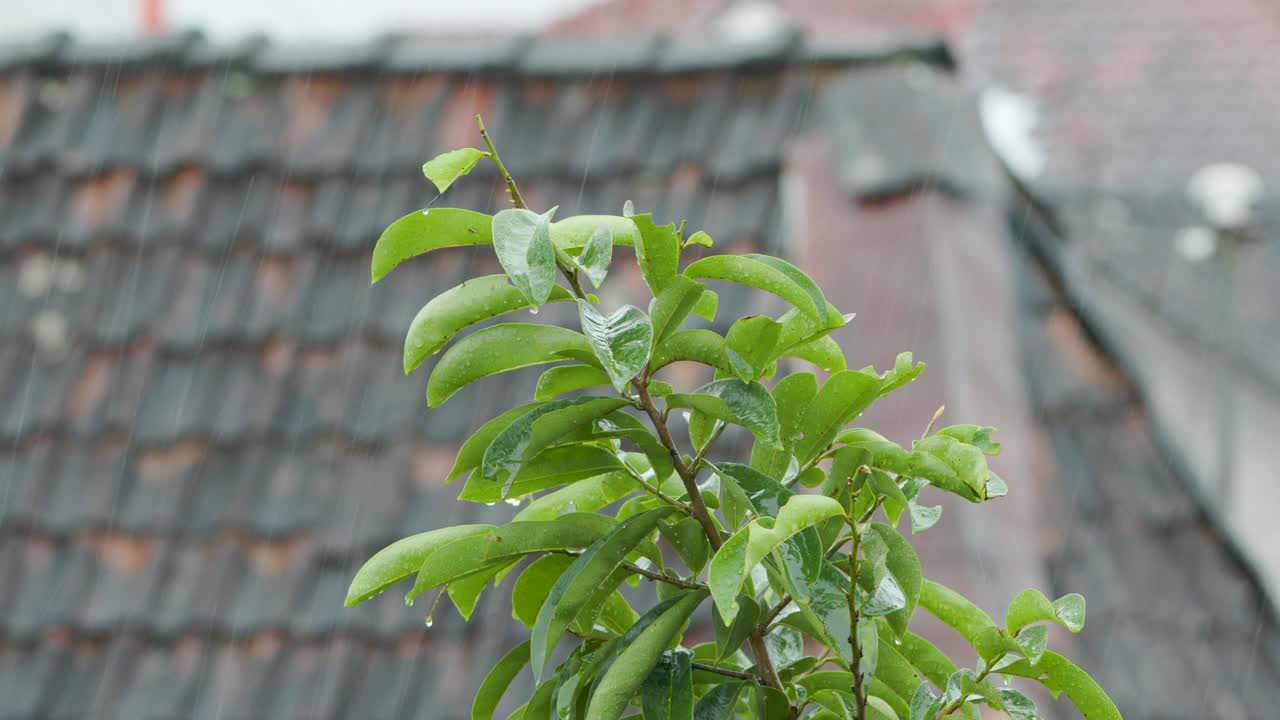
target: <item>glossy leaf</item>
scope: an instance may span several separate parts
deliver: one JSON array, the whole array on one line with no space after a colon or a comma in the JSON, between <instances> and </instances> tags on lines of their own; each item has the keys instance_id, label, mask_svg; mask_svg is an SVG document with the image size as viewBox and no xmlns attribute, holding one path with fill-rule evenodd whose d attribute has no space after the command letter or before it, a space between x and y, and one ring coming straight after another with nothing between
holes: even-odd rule
<instances>
[{"instance_id":1,"label":"glossy leaf","mask_svg":"<svg viewBox=\"0 0 1280 720\"><path fill-rule=\"evenodd\" d=\"M557 264L550 231L550 220L554 210L541 215L522 208L511 208L500 211L493 217L492 226L493 243L500 263L512 282L536 309L547 301L556 282Z\"/></svg>"},{"instance_id":2,"label":"glossy leaf","mask_svg":"<svg viewBox=\"0 0 1280 720\"><path fill-rule=\"evenodd\" d=\"M588 388L611 385L611 379L603 369L585 365L567 365L553 367L544 372L540 377L535 388L535 399L539 401L549 400L559 395Z\"/></svg>"},{"instance_id":3,"label":"glossy leaf","mask_svg":"<svg viewBox=\"0 0 1280 720\"><path fill-rule=\"evenodd\" d=\"M888 622L898 636L906 632L909 621L914 612L920 597L924 581L922 575L920 562L912 546L893 528L884 524L872 523L869 528L869 532L875 532L887 546L886 566L903 593L906 603L905 607L886 616Z\"/></svg>"},{"instance_id":4,"label":"glossy leaf","mask_svg":"<svg viewBox=\"0 0 1280 720\"><path fill-rule=\"evenodd\" d=\"M846 663L851 662L852 654L849 641L850 631L848 602L846 595L850 580L830 562L824 559L818 576L810 585L807 594L794 598L801 614L806 615L810 628L810 634L836 653Z\"/></svg>"},{"instance_id":5,"label":"glossy leaf","mask_svg":"<svg viewBox=\"0 0 1280 720\"><path fill-rule=\"evenodd\" d=\"M713 240L706 232L699 230L688 237L685 241L685 246L697 245L709 248L713 247Z\"/></svg>"},{"instance_id":6,"label":"glossy leaf","mask_svg":"<svg viewBox=\"0 0 1280 720\"><path fill-rule=\"evenodd\" d=\"M490 216L468 210L452 208L438 208L413 212L392 223L382 234L378 240L373 253L371 268L372 281L375 283L403 261L434 250L452 247L489 244L493 242Z\"/></svg>"},{"instance_id":7,"label":"glossy leaf","mask_svg":"<svg viewBox=\"0 0 1280 720\"><path fill-rule=\"evenodd\" d=\"M693 716L694 720L735 720L736 716L735 707L739 696L744 686L742 681L728 681L715 686L700 698L694 708Z\"/></svg>"},{"instance_id":8,"label":"glossy leaf","mask_svg":"<svg viewBox=\"0 0 1280 720\"><path fill-rule=\"evenodd\" d=\"M530 643L526 640L508 652L491 670L480 685L472 705L471 714L472 720L491 720L503 696L521 670L528 664L530 656Z\"/></svg>"},{"instance_id":9,"label":"glossy leaf","mask_svg":"<svg viewBox=\"0 0 1280 720\"><path fill-rule=\"evenodd\" d=\"M1051 603L1043 593L1035 589L1027 589L1019 593L1010 604L1006 616L1006 628L1011 635L1016 635L1025 627L1033 623L1047 620L1059 623L1073 633L1077 633L1083 628L1085 616L1085 600L1083 596L1074 593L1066 595Z\"/></svg>"},{"instance_id":10,"label":"glossy leaf","mask_svg":"<svg viewBox=\"0 0 1280 720\"><path fill-rule=\"evenodd\" d=\"M593 512L637 491L639 487L629 473L620 471L583 479L573 483L562 489L537 498L515 516L514 520L551 520L565 512Z\"/></svg>"},{"instance_id":11,"label":"glossy leaf","mask_svg":"<svg viewBox=\"0 0 1280 720\"><path fill-rule=\"evenodd\" d=\"M692 653L681 648L662 654L641 687L641 707L645 720L689 720L693 717L694 704L691 661Z\"/></svg>"},{"instance_id":12,"label":"glossy leaf","mask_svg":"<svg viewBox=\"0 0 1280 720\"><path fill-rule=\"evenodd\" d=\"M502 483L506 487L526 462L553 443L562 442L575 432L583 429L590 430L591 423L625 405L625 401L615 398L580 397L550 401L537 406L510 424L495 437L486 450L480 468L480 477L486 481Z\"/></svg>"},{"instance_id":13,"label":"glossy leaf","mask_svg":"<svg viewBox=\"0 0 1280 720\"><path fill-rule=\"evenodd\" d=\"M640 240L635 247L638 261L643 279L655 296L659 295L670 281L678 272L680 249L680 243L676 226L672 224L661 226L656 225L648 213L631 217L639 233Z\"/></svg>"},{"instance_id":14,"label":"glossy leaf","mask_svg":"<svg viewBox=\"0 0 1280 720\"><path fill-rule=\"evenodd\" d=\"M705 285L680 275L676 275L669 279L661 292L656 295L650 305L650 315L654 331L654 343L657 345L675 333L706 292Z\"/></svg>"},{"instance_id":15,"label":"glossy leaf","mask_svg":"<svg viewBox=\"0 0 1280 720\"><path fill-rule=\"evenodd\" d=\"M682 361L698 362L726 372L732 373L726 352L725 342L723 338L710 330L694 329L675 332L660 344L656 345L650 365L651 370L655 371L673 362Z\"/></svg>"},{"instance_id":16,"label":"glossy leaf","mask_svg":"<svg viewBox=\"0 0 1280 720\"><path fill-rule=\"evenodd\" d=\"M590 355L591 348L585 337L574 331L554 326L512 323L487 327L467 336L446 351L435 367L428 382L427 391L428 405L437 407L467 384L492 375L530 366L563 360L565 351L577 350Z\"/></svg>"},{"instance_id":17,"label":"glossy leaf","mask_svg":"<svg viewBox=\"0 0 1280 720\"><path fill-rule=\"evenodd\" d=\"M601 679L592 697L585 716L586 720L617 720L621 718L632 697L643 683L661 655L683 629L693 611L706 597L706 591L698 590L684 594L659 616L622 650Z\"/></svg>"},{"instance_id":18,"label":"glossy leaf","mask_svg":"<svg viewBox=\"0 0 1280 720\"><path fill-rule=\"evenodd\" d=\"M602 314L591 303L579 299L578 304L582 328L598 359L618 392L622 392L630 381L638 375L648 360L653 340L653 327L648 317L636 307L627 305L607 315Z\"/></svg>"},{"instance_id":19,"label":"glossy leaf","mask_svg":"<svg viewBox=\"0 0 1280 720\"><path fill-rule=\"evenodd\" d=\"M996 455L1000 453L1001 445L992 438L996 428L988 426L981 426L969 424L949 426L938 430L936 434L953 438L963 443L976 447L987 455Z\"/></svg>"},{"instance_id":20,"label":"glossy leaf","mask_svg":"<svg viewBox=\"0 0 1280 720\"><path fill-rule=\"evenodd\" d=\"M353 579L348 590L345 603L348 607L356 605L380 593L397 582L417 572L425 559L437 549L462 538L487 534L494 527L490 525L459 525L422 533L401 539L382 549L364 563Z\"/></svg>"},{"instance_id":21,"label":"glossy leaf","mask_svg":"<svg viewBox=\"0 0 1280 720\"><path fill-rule=\"evenodd\" d=\"M745 381L751 381L763 376L773 357L773 350L777 341L780 325L770 318L763 316L750 316L737 321L730 328L726 336L726 354L730 365L738 378Z\"/></svg>"},{"instance_id":22,"label":"glossy leaf","mask_svg":"<svg viewBox=\"0 0 1280 720\"><path fill-rule=\"evenodd\" d=\"M666 398L668 407L694 409L727 423L737 424L748 428L759 440L780 447L779 430L776 408L772 397L764 386L756 382L746 382L736 379L723 379L707 384L688 394L672 394Z\"/></svg>"},{"instance_id":23,"label":"glossy leaf","mask_svg":"<svg viewBox=\"0 0 1280 720\"><path fill-rule=\"evenodd\" d=\"M806 412L802 426L803 438L796 444L796 457L803 463L807 463L824 451L835 439L840 430L868 408L878 395L879 384L877 379L859 371L844 371L832 375L817 393Z\"/></svg>"},{"instance_id":24,"label":"glossy leaf","mask_svg":"<svg viewBox=\"0 0 1280 720\"><path fill-rule=\"evenodd\" d=\"M1030 698L1012 687L1001 687L996 690L1004 705L1004 710L1011 720L1039 720L1039 715L1035 702Z\"/></svg>"},{"instance_id":25,"label":"glossy leaf","mask_svg":"<svg viewBox=\"0 0 1280 720\"><path fill-rule=\"evenodd\" d=\"M854 428L839 433L834 441L848 448L865 451L867 457L858 459L858 464L866 464L871 467L884 469L899 474L907 474L910 470L910 453L898 445L872 430L864 428Z\"/></svg>"},{"instance_id":26,"label":"glossy leaf","mask_svg":"<svg viewBox=\"0 0 1280 720\"><path fill-rule=\"evenodd\" d=\"M818 391L817 380L813 373L802 372L789 375L779 380L770 393L775 401L779 423L781 448L764 443L755 443L752 450L751 466L775 478L783 475L793 458L793 447L801 431L801 425L809 406Z\"/></svg>"},{"instance_id":27,"label":"glossy leaf","mask_svg":"<svg viewBox=\"0 0 1280 720\"><path fill-rule=\"evenodd\" d=\"M895 646L903 657L926 678L940 688L945 686L949 677L957 671L953 662L943 653L931 643L918 635L908 632L899 638Z\"/></svg>"},{"instance_id":28,"label":"glossy leaf","mask_svg":"<svg viewBox=\"0 0 1280 720\"><path fill-rule=\"evenodd\" d=\"M532 553L586 548L615 527L614 522L606 517L585 513L573 513L549 522L514 522L480 533L471 533L435 548L423 559L414 587L406 599L411 600L425 591L486 570L488 566Z\"/></svg>"},{"instance_id":29,"label":"glossy leaf","mask_svg":"<svg viewBox=\"0 0 1280 720\"><path fill-rule=\"evenodd\" d=\"M925 363L913 363L912 353L904 352L897 355L894 368L882 374L881 379L880 396L885 395L913 381L922 374L925 368Z\"/></svg>"},{"instance_id":30,"label":"glossy leaf","mask_svg":"<svg viewBox=\"0 0 1280 720\"><path fill-rule=\"evenodd\" d=\"M709 560L710 552L709 543L700 523L693 517L685 517L672 524L663 524L658 527L663 536L680 557L692 574L698 575Z\"/></svg>"},{"instance_id":31,"label":"glossy leaf","mask_svg":"<svg viewBox=\"0 0 1280 720\"><path fill-rule=\"evenodd\" d=\"M496 503L506 498L519 498L533 492L569 484L587 478L625 469L622 463L615 453L595 445L567 445L547 449L521 465L516 474L505 481L497 479L489 480L476 473L469 478L458 499L466 501L484 503Z\"/></svg>"},{"instance_id":32,"label":"glossy leaf","mask_svg":"<svg viewBox=\"0 0 1280 720\"><path fill-rule=\"evenodd\" d=\"M543 665L569 625L588 602L593 594L618 567L629 553L654 531L658 522L674 512L674 508L662 507L628 518L585 550L564 573L553 587L537 618L532 635L532 664L536 678L541 678Z\"/></svg>"},{"instance_id":33,"label":"glossy leaf","mask_svg":"<svg viewBox=\"0 0 1280 720\"><path fill-rule=\"evenodd\" d=\"M778 353L779 357L791 357L807 361L830 373L836 373L847 369L847 362L839 345L830 337L825 336L792 346Z\"/></svg>"},{"instance_id":34,"label":"glossy leaf","mask_svg":"<svg viewBox=\"0 0 1280 720\"><path fill-rule=\"evenodd\" d=\"M716 660L721 661L734 655L741 647L760 619L760 608L751 595L741 594L738 599L739 613L730 620L725 620L720 614L717 609L713 607L713 626L715 634L715 643L717 650Z\"/></svg>"},{"instance_id":35,"label":"glossy leaf","mask_svg":"<svg viewBox=\"0 0 1280 720\"><path fill-rule=\"evenodd\" d=\"M612 215L580 215L570 217L551 223L551 237L556 247L568 252L577 252L585 248L602 225L608 225L614 246L633 246L639 238L639 232L630 218Z\"/></svg>"},{"instance_id":36,"label":"glossy leaf","mask_svg":"<svg viewBox=\"0 0 1280 720\"><path fill-rule=\"evenodd\" d=\"M612 229L608 223L601 223L592 234L580 254L575 257L571 256L572 265L586 275L594 287L599 288L606 278L612 257L613 239Z\"/></svg>"},{"instance_id":37,"label":"glossy leaf","mask_svg":"<svg viewBox=\"0 0 1280 720\"><path fill-rule=\"evenodd\" d=\"M490 153L473 148L464 148L443 153L437 156L423 165L423 173L437 188L440 193L444 193L451 185L457 179L468 174L480 159L490 156Z\"/></svg>"},{"instance_id":38,"label":"glossy leaf","mask_svg":"<svg viewBox=\"0 0 1280 720\"><path fill-rule=\"evenodd\" d=\"M933 581L924 579L919 599L919 604L940 620L958 633L972 644L979 634L989 628L996 626L987 614L971 602L953 590Z\"/></svg>"},{"instance_id":39,"label":"glossy leaf","mask_svg":"<svg viewBox=\"0 0 1280 720\"><path fill-rule=\"evenodd\" d=\"M447 477L446 484L452 483L456 478L470 472L479 466L488 447L497 436L514 421L523 416L539 403L528 403L511 409L484 424L465 441L459 450L453 467Z\"/></svg>"},{"instance_id":40,"label":"glossy leaf","mask_svg":"<svg viewBox=\"0 0 1280 720\"><path fill-rule=\"evenodd\" d=\"M751 570L783 542L801 531L829 518L843 515L843 510L836 500L824 496L798 495L788 500L775 519L766 518L754 520L732 536L713 557L710 566L710 587L717 607L726 621L733 620L739 608L737 600L739 589Z\"/></svg>"},{"instance_id":41,"label":"glossy leaf","mask_svg":"<svg viewBox=\"0 0 1280 720\"><path fill-rule=\"evenodd\" d=\"M407 374L442 348L461 330L489 319L517 310L529 308L530 304L522 292L509 283L506 275L489 275L467 281L435 297L422 308L411 323L404 345L404 369ZM555 286L547 302L571 300L572 296L563 288Z\"/></svg>"},{"instance_id":42,"label":"glossy leaf","mask_svg":"<svg viewBox=\"0 0 1280 720\"><path fill-rule=\"evenodd\" d=\"M917 442L912 453L911 474L927 479L929 484L977 503L986 497L986 484L990 473L982 450L947 436L933 435Z\"/></svg>"},{"instance_id":43,"label":"glossy leaf","mask_svg":"<svg viewBox=\"0 0 1280 720\"><path fill-rule=\"evenodd\" d=\"M1087 720L1122 720L1121 714L1102 688L1084 671L1062 656L1047 650L1040 662L1033 665L1023 659L1003 668L999 672L1037 680L1056 693L1063 691Z\"/></svg>"},{"instance_id":44,"label":"glossy leaf","mask_svg":"<svg viewBox=\"0 0 1280 720\"><path fill-rule=\"evenodd\" d=\"M684 276L697 279L712 279L737 283L760 289L775 295L789 302L818 322L825 322L826 310L825 301L820 308L805 286L798 284L792 274L779 269L776 264L784 262L771 257L769 262L760 259L768 256L750 255L716 255L696 261L685 269Z\"/></svg>"},{"instance_id":45,"label":"glossy leaf","mask_svg":"<svg viewBox=\"0 0 1280 720\"><path fill-rule=\"evenodd\" d=\"M484 589L497 576L510 570L519 560L515 559L504 565L494 565L483 572L456 581L446 586L446 592L453 604L465 621L469 621L473 612Z\"/></svg>"}]
</instances>

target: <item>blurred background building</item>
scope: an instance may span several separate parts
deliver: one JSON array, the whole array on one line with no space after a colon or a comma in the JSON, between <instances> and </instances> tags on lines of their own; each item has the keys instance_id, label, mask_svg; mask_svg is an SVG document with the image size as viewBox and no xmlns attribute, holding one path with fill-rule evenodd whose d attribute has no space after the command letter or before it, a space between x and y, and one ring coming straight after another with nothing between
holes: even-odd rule
<instances>
[{"instance_id":1,"label":"blurred background building","mask_svg":"<svg viewBox=\"0 0 1280 720\"><path fill-rule=\"evenodd\" d=\"M536 373L510 373L473 386L436 412L424 407L425 374L401 374L401 334L426 298L497 265L486 252L455 250L403 266L373 289L367 284L370 249L383 226L436 199L419 166L438 151L477 143L472 117L482 112L528 199L561 212L618 212L623 201L708 231L722 247L779 254L814 272L836 306L859 315L839 336L853 365L886 365L904 348L930 364L924 377L874 410L867 422L908 443L944 403L949 421L997 424L1006 450L995 463L1011 495L980 509L948 502L941 524L920 538L926 571L998 612L1025 585L1089 597L1089 625L1080 637L1061 637L1132 718L1273 718L1280 699L1280 635L1273 602L1280 590L1280 493L1270 447L1280 424L1280 254L1274 237L1278 203L1245 172L1196 173L1212 163L1245 163L1275 184L1280 12L1251 0L1187 3L966 0L678 0L275 3L113 0L4 8L0 56L0 718L464 718L483 672L519 635L501 593L488 592L469 625L443 607L431 628L393 592L350 611L341 604L350 575L373 550L400 536L450 523L509 519L514 508L458 505L443 481L458 442L531 388ZM505 205L495 176L481 169L440 202L493 212ZM722 307L768 310L758 296L722 288Z\"/></svg>"}]
</instances>

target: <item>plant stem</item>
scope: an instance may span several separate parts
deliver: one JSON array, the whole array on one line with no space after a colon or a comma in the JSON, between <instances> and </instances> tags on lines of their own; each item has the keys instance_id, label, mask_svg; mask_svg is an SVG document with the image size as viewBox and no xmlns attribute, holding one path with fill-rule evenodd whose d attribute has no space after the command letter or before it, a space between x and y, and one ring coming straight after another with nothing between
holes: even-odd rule
<instances>
[{"instance_id":1,"label":"plant stem","mask_svg":"<svg viewBox=\"0 0 1280 720\"><path fill-rule=\"evenodd\" d=\"M661 412L657 408L648 390L647 368L634 383L644 411L650 419L660 440L671 456L674 468L681 479L688 495L693 515L701 524L713 550L718 550L723 542L696 484L696 475L684 461L672 437Z\"/></svg>"},{"instance_id":2,"label":"plant stem","mask_svg":"<svg viewBox=\"0 0 1280 720\"><path fill-rule=\"evenodd\" d=\"M988 663L986 668L976 675L975 682L980 684L991 672L991 668L1008 654L1005 652L1001 652ZM938 717L943 717L958 710L965 701L965 697L963 693L960 697L944 706L938 713Z\"/></svg>"},{"instance_id":3,"label":"plant stem","mask_svg":"<svg viewBox=\"0 0 1280 720\"><path fill-rule=\"evenodd\" d=\"M661 442L671 455L674 467L681 479L689 496L693 516L699 521L714 552L718 551L723 543L720 533L706 506L696 482L697 468L686 465L671 435L662 412L658 410L648 389L648 370L647 366L634 383L643 409L648 416ZM771 659L764 641L764 633L758 626L749 636L748 643L763 683L783 692L783 686ZM709 441L702 452L708 451L714 441Z\"/></svg>"},{"instance_id":4,"label":"plant stem","mask_svg":"<svg viewBox=\"0 0 1280 720\"><path fill-rule=\"evenodd\" d=\"M667 495L655 486L649 483L639 474L629 467L626 468L630 475L644 490L663 502L679 509L687 515L692 515L692 509L689 505Z\"/></svg>"},{"instance_id":5,"label":"plant stem","mask_svg":"<svg viewBox=\"0 0 1280 720\"><path fill-rule=\"evenodd\" d=\"M692 662L691 667L695 669L753 682L758 683L759 679L753 674L723 668L698 662Z\"/></svg>"},{"instance_id":6,"label":"plant stem","mask_svg":"<svg viewBox=\"0 0 1280 720\"><path fill-rule=\"evenodd\" d=\"M654 572L644 569L637 565L630 563L623 563L622 567L628 571L642 576L654 581L666 583L684 589L693 590L706 589L706 585L701 583L688 581Z\"/></svg>"},{"instance_id":7,"label":"plant stem","mask_svg":"<svg viewBox=\"0 0 1280 720\"><path fill-rule=\"evenodd\" d=\"M477 114L476 119L480 133L488 148L490 156L507 187L508 193L514 206L518 208L527 208L513 178L509 173L502 162L494 145L484 126L481 116Z\"/></svg>"},{"instance_id":8,"label":"plant stem","mask_svg":"<svg viewBox=\"0 0 1280 720\"><path fill-rule=\"evenodd\" d=\"M866 697L861 670L862 651L857 638L860 618L856 600L860 568L857 556L860 542L857 519L853 516L856 503L856 495L853 491L854 479L858 473L853 473L848 480L849 496L849 510L846 519L852 530L851 545L849 554L850 566L850 583L847 598L850 626L851 659L852 691L855 701L853 720L866 720Z\"/></svg>"}]
</instances>

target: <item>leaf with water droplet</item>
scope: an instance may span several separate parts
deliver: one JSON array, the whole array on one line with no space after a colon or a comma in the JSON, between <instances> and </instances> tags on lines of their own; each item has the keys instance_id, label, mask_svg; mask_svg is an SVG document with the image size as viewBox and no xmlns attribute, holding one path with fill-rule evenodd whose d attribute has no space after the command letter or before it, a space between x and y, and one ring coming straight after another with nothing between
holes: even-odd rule
<instances>
[{"instance_id":1,"label":"leaf with water droplet","mask_svg":"<svg viewBox=\"0 0 1280 720\"><path fill-rule=\"evenodd\" d=\"M760 440L774 446L780 446L779 429L775 402L768 392L759 382L745 382L735 378L713 381L689 394L676 393L666 397L667 407L694 409L725 422L744 426Z\"/></svg>"},{"instance_id":2,"label":"leaf with water droplet","mask_svg":"<svg viewBox=\"0 0 1280 720\"><path fill-rule=\"evenodd\" d=\"M610 378L615 389L622 392L630 381L638 375L648 360L653 340L653 327L648 317L636 307L627 305L608 315L603 314L588 302L579 299L578 304L582 329L593 349L596 357Z\"/></svg>"},{"instance_id":3,"label":"leaf with water droplet","mask_svg":"<svg viewBox=\"0 0 1280 720\"><path fill-rule=\"evenodd\" d=\"M500 263L513 283L535 308L546 302L554 288L557 267L555 251L550 232L550 221L555 209L541 215L522 208L509 208L493 216L492 227L493 244Z\"/></svg>"},{"instance_id":4,"label":"leaf with water droplet","mask_svg":"<svg viewBox=\"0 0 1280 720\"><path fill-rule=\"evenodd\" d=\"M405 260L438 249L492 243L492 217L469 210L450 208L438 208L430 212L415 211L394 222L382 233L374 249L371 268L372 281L376 283L396 266Z\"/></svg>"},{"instance_id":5,"label":"leaf with water droplet","mask_svg":"<svg viewBox=\"0 0 1280 720\"><path fill-rule=\"evenodd\" d=\"M444 193L455 180L469 173L480 159L490 156L490 153L473 148L463 148L444 153L437 156L423 165L423 173L437 188L440 193Z\"/></svg>"}]
</instances>

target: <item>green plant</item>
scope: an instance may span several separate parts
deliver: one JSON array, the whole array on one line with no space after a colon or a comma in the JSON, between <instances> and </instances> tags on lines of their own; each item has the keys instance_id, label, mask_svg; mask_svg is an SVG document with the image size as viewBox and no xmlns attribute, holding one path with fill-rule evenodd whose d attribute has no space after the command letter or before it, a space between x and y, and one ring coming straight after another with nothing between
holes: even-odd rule
<instances>
[{"instance_id":1,"label":"green plant","mask_svg":"<svg viewBox=\"0 0 1280 720\"><path fill-rule=\"evenodd\" d=\"M1052 601L1033 589L1014 598L1002 627L958 593L924 578L913 547L896 528L901 520L919 534L937 522L942 508L919 504L928 486L978 503L1006 494L1006 484L989 470L986 457L1000 452L989 427L958 425L932 430L907 449L868 429L847 427L872 403L915 379L924 368L904 352L890 371L851 370L829 333L847 321L803 272L777 257L705 254L711 239L624 209L622 216L579 216L561 220L529 210L480 122L487 150L459 149L428 161L423 170L442 192L484 158L494 162L515 206L492 217L464 209L430 209L400 218L378 240L371 269L375 282L403 260L443 247L492 244L506 274L473 279L430 300L411 324L405 344L405 371L411 371L474 323L553 302L576 302L582 330L527 323L495 324L471 333L446 350L431 372L426 397L433 408L472 381L517 368L557 362L538 381L534 399L487 422L462 445L447 482L468 475L459 499L474 502L532 499L510 524L444 527L400 540L377 553L357 572L346 601L353 606L416 574L407 601L430 590L447 596L468 619L481 593L530 560L511 584L513 616L532 630L530 640L509 651L479 687L471 717L489 720L510 683L529 664L537 689L513 717L615 719L637 705L647 720L802 717L917 720L954 714L975 719L982 703L1020 720L1037 717L1034 703L1008 681L1027 677L1069 697L1088 718L1120 718L1115 707L1090 676L1046 647L1046 621L1081 630L1085 600L1074 594ZM690 314L714 318L718 297L701 280L741 283L775 295L795 306L779 318L739 318L723 337L707 329L680 329ZM632 246L652 298L647 313L632 305L605 311L582 284L602 285L616 246ZM920 606L961 634L977 652L976 668L962 669L908 626ZM754 439L749 465L715 460L715 441L730 423L745 427ZM657 376L675 361L699 362L715 371L712 382L692 390L675 389ZM686 648L682 638L695 612L708 607L715 638ZM688 412L689 452L682 451L667 423L672 410ZM812 363L829 375L823 383L812 371L778 375L782 357ZM643 580L655 590L648 608L632 609L640 590L618 590ZM680 267L694 247L706 256ZM574 641L567 655L554 652L567 637Z\"/></svg>"}]
</instances>

